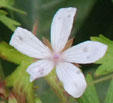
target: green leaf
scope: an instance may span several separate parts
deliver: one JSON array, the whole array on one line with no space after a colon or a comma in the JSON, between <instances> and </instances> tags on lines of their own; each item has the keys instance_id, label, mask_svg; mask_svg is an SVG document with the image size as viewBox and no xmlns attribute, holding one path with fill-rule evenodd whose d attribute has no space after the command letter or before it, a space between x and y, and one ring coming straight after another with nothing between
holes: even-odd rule
<instances>
[{"instance_id":1,"label":"green leaf","mask_svg":"<svg viewBox=\"0 0 113 103\"><path fill-rule=\"evenodd\" d=\"M17 26L20 26L20 23L6 16L7 12L3 10L0 10L0 21L4 24L10 29L13 31L15 30ZM3 7L17 12L21 13L26 14L26 13L20 10L13 7L11 6L14 4L14 0L0 0L0 7Z\"/></svg>"},{"instance_id":2,"label":"green leaf","mask_svg":"<svg viewBox=\"0 0 113 103\"><path fill-rule=\"evenodd\" d=\"M0 10L0 21L4 24L10 29L13 31L16 29L16 26L20 26L20 23L6 16L7 12L3 10ZM12 5L14 4L14 0L0 0L0 7L3 7L17 12L21 13L26 14L26 13L20 10L13 7Z\"/></svg>"},{"instance_id":3,"label":"green leaf","mask_svg":"<svg viewBox=\"0 0 113 103\"><path fill-rule=\"evenodd\" d=\"M109 86L107 95L105 101L105 103L113 103L113 79L112 79Z\"/></svg>"},{"instance_id":4,"label":"green leaf","mask_svg":"<svg viewBox=\"0 0 113 103\"><path fill-rule=\"evenodd\" d=\"M13 31L16 29L16 26L20 26L20 23L4 15L0 15L0 21L4 24L10 29Z\"/></svg>"},{"instance_id":5,"label":"green leaf","mask_svg":"<svg viewBox=\"0 0 113 103\"><path fill-rule=\"evenodd\" d=\"M3 42L1 43L0 44L0 57L2 57L2 58L14 63L19 64L20 64L14 72L6 78L6 84L8 87L12 87L13 85L13 87L16 91L17 92L19 93L20 91L25 93L28 101L28 103L35 103L34 94L33 87L33 83L30 82L30 79L28 73L27 74L26 69L33 61L34 63L34 59L22 54L16 50L12 47L7 44L8 43Z\"/></svg>"},{"instance_id":6,"label":"green leaf","mask_svg":"<svg viewBox=\"0 0 113 103\"><path fill-rule=\"evenodd\" d=\"M96 64L103 64L101 65L100 65L96 71L95 75L100 76L98 75L103 75L108 74L112 72L113 72L113 61L112 63L113 59L113 41L110 40L102 35L98 36L100 37L91 37L91 40L96 41L98 41L107 45L108 47L107 51L104 57L97 61Z\"/></svg>"},{"instance_id":7,"label":"green leaf","mask_svg":"<svg viewBox=\"0 0 113 103\"><path fill-rule=\"evenodd\" d=\"M6 82L7 86L14 86L14 87L17 91L18 92L19 92L21 88L26 94L29 102L31 103L33 102L30 102L34 100L33 96L34 96L33 92L32 88L33 90L33 85L34 84L30 83L29 78L29 76L27 72L26 73L26 69L33 61L33 59L26 56L22 54L7 44L8 43L3 42L1 43L0 44L0 56L5 59L15 63L17 64L21 64L8 78L7 76Z\"/></svg>"},{"instance_id":8,"label":"green leaf","mask_svg":"<svg viewBox=\"0 0 113 103\"><path fill-rule=\"evenodd\" d=\"M20 23L6 16L8 13L6 11L2 10L0 10L0 21L4 24L10 29L13 31L16 29L16 26L20 26ZM3 5L1 6L5 5L6 0L2 0L4 1L0 0L0 5ZM13 8L11 7L9 6L9 8ZM8 2L10 1L8 0L7 0ZM9 0L11 1L13 0Z\"/></svg>"},{"instance_id":9,"label":"green leaf","mask_svg":"<svg viewBox=\"0 0 113 103\"><path fill-rule=\"evenodd\" d=\"M5 42L1 42L0 45L0 56L1 58L14 63L16 64L20 64L24 61L22 60L31 60L33 59L21 53L9 45Z\"/></svg>"},{"instance_id":10,"label":"green leaf","mask_svg":"<svg viewBox=\"0 0 113 103\"><path fill-rule=\"evenodd\" d=\"M42 101L38 98L36 98L35 101L35 103L42 103Z\"/></svg>"},{"instance_id":11,"label":"green leaf","mask_svg":"<svg viewBox=\"0 0 113 103\"><path fill-rule=\"evenodd\" d=\"M29 76L27 72L26 73L26 69L28 66L29 65L33 62L34 59L33 59L22 54L7 44L8 43L3 42L1 43L0 44L0 55L2 58L14 63L19 64L21 64L10 76L6 78L6 85L9 86L13 86L16 90L18 92L22 90L26 93L27 101L28 99L29 103L35 103L33 102L34 98L34 94L32 88L33 90L33 85L34 84L30 83L29 78Z\"/></svg>"},{"instance_id":12,"label":"green leaf","mask_svg":"<svg viewBox=\"0 0 113 103\"><path fill-rule=\"evenodd\" d=\"M35 98L33 88L33 81L31 84L30 79L30 78L27 72L26 71L27 67L33 62L33 60L29 61L31 60L25 60L27 61L23 61L21 65L17 67L17 68L10 76L6 78L6 85L9 86L13 86L14 90L19 94L22 92L26 94L25 95L27 99L28 102L26 103L35 103L35 99L33 98Z\"/></svg>"},{"instance_id":13,"label":"green leaf","mask_svg":"<svg viewBox=\"0 0 113 103\"><path fill-rule=\"evenodd\" d=\"M23 11L15 8L11 5L14 5L14 0L0 0L0 8L6 8L20 13L25 14L27 14Z\"/></svg>"},{"instance_id":14,"label":"green leaf","mask_svg":"<svg viewBox=\"0 0 113 103\"><path fill-rule=\"evenodd\" d=\"M15 1L16 0L7 0L7 3L10 5L14 5Z\"/></svg>"},{"instance_id":15,"label":"green leaf","mask_svg":"<svg viewBox=\"0 0 113 103\"><path fill-rule=\"evenodd\" d=\"M43 102L44 103L64 103L58 100L60 99L56 98L56 95L54 91L50 88L45 91L43 91L41 95L40 96L40 97ZM67 103L66 101L65 103ZM69 103L71 103L70 101Z\"/></svg>"},{"instance_id":16,"label":"green leaf","mask_svg":"<svg viewBox=\"0 0 113 103\"><path fill-rule=\"evenodd\" d=\"M88 87L87 87L85 92L81 98L77 99L79 102L80 103L92 103L93 100L93 103L100 103L99 100L96 90L95 86L93 85L88 85ZM92 81L93 81L93 79L91 75L89 73L86 77L86 79L88 83Z\"/></svg>"},{"instance_id":17,"label":"green leaf","mask_svg":"<svg viewBox=\"0 0 113 103\"><path fill-rule=\"evenodd\" d=\"M0 7L8 7L13 5L14 3L14 1L12 0L0 0Z\"/></svg>"},{"instance_id":18,"label":"green leaf","mask_svg":"<svg viewBox=\"0 0 113 103\"><path fill-rule=\"evenodd\" d=\"M4 10L0 10L0 15L6 15L9 14L5 11Z\"/></svg>"}]
</instances>

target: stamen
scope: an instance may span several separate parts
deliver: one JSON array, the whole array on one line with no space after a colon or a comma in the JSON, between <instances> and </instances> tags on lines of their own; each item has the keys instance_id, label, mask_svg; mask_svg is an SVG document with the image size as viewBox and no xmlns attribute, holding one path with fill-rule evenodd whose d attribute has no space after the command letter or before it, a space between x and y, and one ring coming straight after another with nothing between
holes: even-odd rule
<instances>
[{"instance_id":1,"label":"stamen","mask_svg":"<svg viewBox=\"0 0 113 103\"><path fill-rule=\"evenodd\" d=\"M59 53L53 53L51 60L55 63L55 65L58 63L63 61L62 55Z\"/></svg>"},{"instance_id":2,"label":"stamen","mask_svg":"<svg viewBox=\"0 0 113 103\"><path fill-rule=\"evenodd\" d=\"M56 60L60 59L59 58L59 55L58 54L54 54L53 58Z\"/></svg>"}]
</instances>

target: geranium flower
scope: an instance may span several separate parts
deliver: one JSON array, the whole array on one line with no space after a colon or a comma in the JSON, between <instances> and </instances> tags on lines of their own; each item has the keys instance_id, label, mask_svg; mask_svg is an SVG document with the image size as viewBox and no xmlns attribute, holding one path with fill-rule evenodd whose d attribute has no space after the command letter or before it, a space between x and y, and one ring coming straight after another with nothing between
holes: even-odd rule
<instances>
[{"instance_id":1,"label":"geranium flower","mask_svg":"<svg viewBox=\"0 0 113 103\"><path fill-rule=\"evenodd\" d=\"M36 79L47 75L51 72L54 67L56 67L56 72L59 79L63 84L65 90L72 96L77 98L81 96L85 90L87 84L84 76L80 69L75 65L72 63L83 64L87 64L92 63L98 60L103 57L107 49L107 46L101 43L93 41L86 41L75 46L68 48L71 43L71 40L68 41L68 39L70 35L73 24L75 13L76 15L76 8L68 7L70 8L62 8L58 10L53 19L51 29L51 46L50 44L46 39L45 41L46 43L44 44L36 37L29 31L20 27L17 28L14 33L11 39L10 44L11 45L15 48L22 53L26 55L34 58L38 60L37 61L31 64L27 69L27 71L30 75L30 80L31 82Z\"/></svg>"}]
</instances>

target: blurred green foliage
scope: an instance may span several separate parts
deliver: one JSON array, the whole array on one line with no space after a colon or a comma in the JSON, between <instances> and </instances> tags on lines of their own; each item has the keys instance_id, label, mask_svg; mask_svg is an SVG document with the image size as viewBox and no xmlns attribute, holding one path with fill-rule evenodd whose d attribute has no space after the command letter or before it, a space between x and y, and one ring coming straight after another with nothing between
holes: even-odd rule
<instances>
[{"instance_id":1,"label":"blurred green foliage","mask_svg":"<svg viewBox=\"0 0 113 103\"><path fill-rule=\"evenodd\" d=\"M81 103L92 103L92 99L94 103L100 103L99 100L99 98L97 94L96 89L94 85L89 85L82 97L83 98L79 98L78 101ZM91 75L89 73L86 77L87 82L90 83L92 80L93 82L93 79Z\"/></svg>"},{"instance_id":2,"label":"blurred green foliage","mask_svg":"<svg viewBox=\"0 0 113 103\"><path fill-rule=\"evenodd\" d=\"M112 93L113 89L113 78L110 83L107 95L105 101L105 103L112 103L113 101L113 91Z\"/></svg>"},{"instance_id":3,"label":"blurred green foliage","mask_svg":"<svg viewBox=\"0 0 113 103\"><path fill-rule=\"evenodd\" d=\"M0 41L9 41L14 29L21 24L21 26L28 29L32 31L33 26L35 22L38 22L38 28L37 35L40 39L44 36L49 39L50 35L50 29L53 16L55 13L59 8L68 7L72 6L73 7L77 7L78 10L77 13L74 26L72 32L72 36L76 37L75 38L74 44L78 43L82 41L87 40L92 36L99 36L97 35L102 34L105 36L110 39L113 39L113 0L59 0L55 1L51 0L24 0L24 2L21 0L0 0ZM94 85L90 86L89 87L86 91L85 96L82 97L81 100L77 100L81 103L92 103L94 97L96 102L97 103L104 103L104 101L106 101L105 103L112 103L112 98L113 94L109 91L113 91L112 84L113 86L112 80L109 87L107 82L96 84L96 88L95 89ZM99 63L103 63L104 64L99 67L99 69L97 69L98 66L93 67L93 65L90 65L86 66L82 65L83 70L86 74L90 72L93 77L94 80L97 79L94 75L95 72L100 75L107 74L113 72L112 66L112 45L112 41L109 40L102 36L99 37L93 38L91 39L94 40L98 40L104 43L108 44L109 48L110 48L108 52L105 57L108 59L103 59L97 62ZM1 43L0 46L0 51L2 51L2 56L6 51L5 55L10 54L8 59L7 60L11 61L10 62L5 62L7 61L1 59L0 62L0 67L3 73L1 75L5 74L9 75L14 72L16 66L14 64L10 63L11 62L16 63L17 64L21 64L22 60L26 60L27 56L24 56L20 54L15 50L11 47L10 47L5 43ZM42 88L44 87L46 89L42 89L40 93L39 92L37 93L39 97L41 97L43 103L59 103L59 99L58 98L55 94L50 88L47 83L44 83L37 80L38 84L41 84ZM17 78L15 76L11 75L10 80L17 79L18 82L18 77L25 78L26 76L27 75L24 70L25 75L25 77L19 75L21 74L20 72L18 76L18 68L23 65L20 65L15 72L17 71ZM92 81L92 77L89 76L89 81ZM87 94L93 97L87 98ZM91 91L95 93L92 94L87 91ZM24 83L25 81L22 79L23 84L25 85ZM13 80L12 83L8 85L13 85ZM28 89L29 85L29 84L26 85ZM85 101L85 99L88 99L88 102ZM28 13L26 15L22 15L26 13L24 12ZM96 89L101 91L99 91L98 90L96 94ZM45 81L42 78L41 81ZM108 61L109 62L111 63L110 65L109 65ZM38 103L40 103L37 98ZM99 96L99 100L98 98L97 96ZM102 99L106 97L106 99ZM13 57L13 61L10 60L12 60ZM17 8L19 9L14 9ZM107 57L109 56L110 58ZM19 60L17 59L20 58ZM102 61L105 60L107 61ZM107 95L102 95L105 94Z\"/></svg>"}]
</instances>

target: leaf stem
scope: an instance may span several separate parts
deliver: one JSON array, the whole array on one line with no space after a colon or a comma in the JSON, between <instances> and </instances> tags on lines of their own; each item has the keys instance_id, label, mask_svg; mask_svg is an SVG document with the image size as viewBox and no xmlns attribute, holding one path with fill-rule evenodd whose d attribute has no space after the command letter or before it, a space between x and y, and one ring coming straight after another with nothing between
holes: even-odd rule
<instances>
[{"instance_id":1,"label":"leaf stem","mask_svg":"<svg viewBox=\"0 0 113 103\"><path fill-rule=\"evenodd\" d=\"M87 84L90 85L91 85L99 83L109 79L112 79L113 78L113 74L110 74L110 75L103 77L99 79L93 81Z\"/></svg>"},{"instance_id":2,"label":"leaf stem","mask_svg":"<svg viewBox=\"0 0 113 103\"><path fill-rule=\"evenodd\" d=\"M58 84L61 82L57 81L56 73L55 75L55 70L53 70L49 75L45 77L45 78L48 83L52 88L60 99L62 103L69 103L68 99L64 96L64 91L61 86L61 84Z\"/></svg>"},{"instance_id":3,"label":"leaf stem","mask_svg":"<svg viewBox=\"0 0 113 103\"><path fill-rule=\"evenodd\" d=\"M22 14L26 15L27 13L21 10L11 7L6 7L9 9Z\"/></svg>"}]
</instances>

